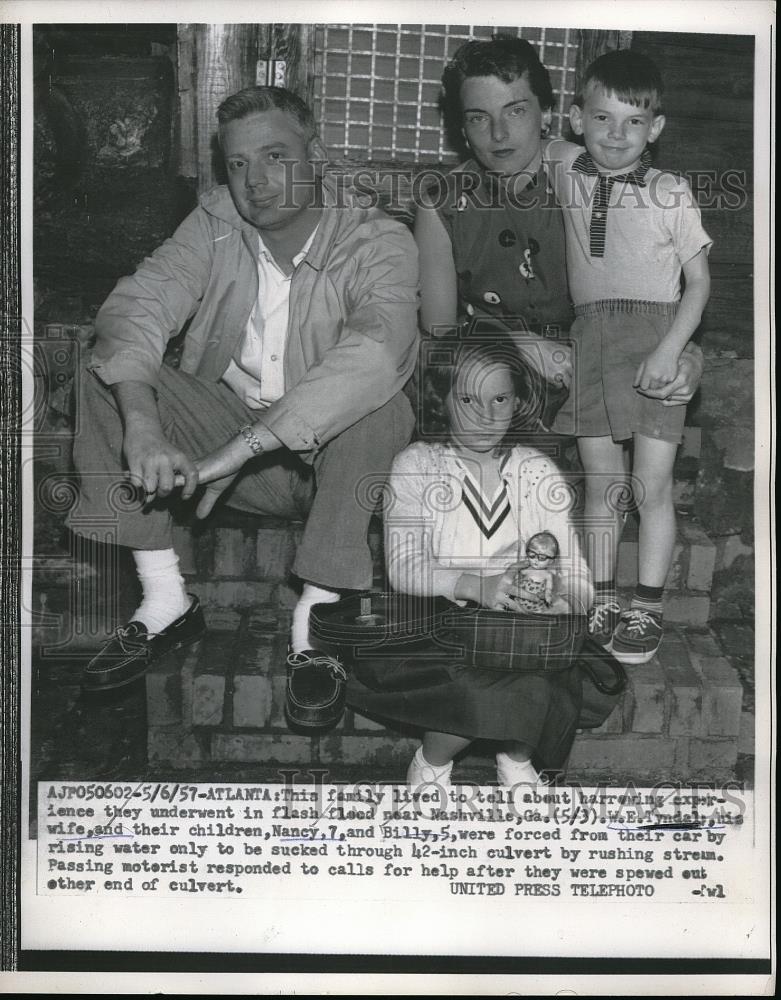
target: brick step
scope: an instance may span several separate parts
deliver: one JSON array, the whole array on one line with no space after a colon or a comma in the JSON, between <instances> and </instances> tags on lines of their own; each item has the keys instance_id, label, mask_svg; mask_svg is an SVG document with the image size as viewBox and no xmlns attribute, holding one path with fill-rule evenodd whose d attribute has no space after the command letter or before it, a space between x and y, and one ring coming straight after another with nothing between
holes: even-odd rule
<instances>
[{"instance_id":1,"label":"brick step","mask_svg":"<svg viewBox=\"0 0 781 1000\"><path fill-rule=\"evenodd\" d=\"M247 518L245 523L235 526L221 526L200 531L196 536L183 526L175 530L175 541L183 572L191 589L199 595L206 608L223 609L248 608L270 603L289 609L294 606L298 593L290 578L296 543L300 536L300 526L277 523L268 526L269 519ZM677 538L666 588L682 608L673 620L701 624L707 621L708 603L716 558L716 546L695 522L679 518ZM619 549L617 580L619 587L633 587L637 584L638 526L636 517L630 516L626 522ZM369 538L375 559L375 577L380 582L383 578L381 526L379 522ZM687 617L686 605L691 605L694 618Z\"/></svg>"},{"instance_id":2,"label":"brick step","mask_svg":"<svg viewBox=\"0 0 781 1000\"><path fill-rule=\"evenodd\" d=\"M286 635L273 607L243 616L240 627L211 632L204 640L157 663L147 676L148 762L182 769L203 764L248 764L308 767L327 765L338 782L340 766L364 765L367 781L372 779L374 768L401 781L418 739L414 732L404 731L348 710L336 729L315 737L290 732L284 714ZM578 734L567 773L580 781L629 776L636 780L686 779L725 780L733 776L741 733L742 686L711 631L671 628L656 658L646 665L628 668L631 684L607 721L597 730ZM462 771L488 780L491 762L473 755L458 764Z\"/></svg>"},{"instance_id":3,"label":"brick step","mask_svg":"<svg viewBox=\"0 0 781 1000\"><path fill-rule=\"evenodd\" d=\"M238 628L242 615L264 607L273 608L283 631L289 626L291 613L301 591L290 573L301 526L239 513L213 527L192 529L178 525L174 533L188 590L200 596L209 629L218 631ZM97 649L136 606L139 586L128 553L105 545L97 547L93 561L78 557L78 552L37 557L35 566L37 593L33 610L33 643L52 656L82 656L88 651ZM710 591L718 550L697 524L679 517L677 542L665 592L665 615L669 622L699 626L706 624L710 613ZM627 604L637 580L637 520L628 517L619 550L617 578L623 601ZM375 587L385 587L380 523L376 521L369 536L375 563Z\"/></svg>"},{"instance_id":4,"label":"brick step","mask_svg":"<svg viewBox=\"0 0 781 1000\"><path fill-rule=\"evenodd\" d=\"M678 517L677 526L677 535L671 567L666 582L666 591L691 592L697 594L710 594L716 560L716 546L697 523ZM619 548L617 568L617 583L619 587L634 587L637 583L638 561L638 520L631 515L626 521Z\"/></svg>"},{"instance_id":5,"label":"brick step","mask_svg":"<svg viewBox=\"0 0 781 1000\"><path fill-rule=\"evenodd\" d=\"M738 674L731 665L712 632L704 630L670 628L657 655L649 664L627 667L630 683L621 701L600 728L578 736L568 766L574 775L607 776L618 767L645 779L687 778L715 780L731 774L737 761L743 691Z\"/></svg>"}]
</instances>

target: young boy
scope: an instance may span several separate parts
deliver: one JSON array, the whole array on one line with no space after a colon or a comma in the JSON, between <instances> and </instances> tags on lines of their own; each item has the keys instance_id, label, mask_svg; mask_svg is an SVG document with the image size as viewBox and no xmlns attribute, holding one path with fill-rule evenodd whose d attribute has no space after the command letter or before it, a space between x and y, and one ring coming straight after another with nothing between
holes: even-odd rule
<instances>
[{"instance_id":1,"label":"young boy","mask_svg":"<svg viewBox=\"0 0 781 1000\"><path fill-rule=\"evenodd\" d=\"M545 155L565 221L569 286L577 315L571 333L575 346L575 375L568 402L553 428L575 433L586 476L586 532L596 595L588 625L593 638L625 663L645 663L653 657L663 637L662 592L671 561L676 530L672 493L673 465L684 422L685 405L666 405L642 392L663 387L674 379L680 354L698 326L709 295L708 251L711 244L686 180L650 167L648 145L658 138L666 122L661 110L662 79L651 59L625 49L600 56L587 70L582 93L569 112L573 132L584 137L586 149L559 139L548 143ZM628 610L621 611L616 595L615 567L622 520L619 507L628 478L628 444L632 444L631 487L640 516L638 585ZM686 285L681 295L681 271Z\"/></svg>"}]
</instances>

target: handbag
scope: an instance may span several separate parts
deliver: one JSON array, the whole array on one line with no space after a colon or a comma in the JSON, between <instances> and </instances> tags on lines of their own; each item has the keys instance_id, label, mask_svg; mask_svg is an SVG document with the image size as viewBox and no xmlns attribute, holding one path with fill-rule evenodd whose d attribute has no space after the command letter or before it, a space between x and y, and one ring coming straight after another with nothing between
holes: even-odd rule
<instances>
[{"instance_id":1,"label":"handbag","mask_svg":"<svg viewBox=\"0 0 781 1000\"><path fill-rule=\"evenodd\" d=\"M412 654L423 647L430 646L441 632L441 624L447 610L455 606L444 597L416 596L393 592L364 592L347 597L333 603L314 605L310 614L310 635L324 651L339 652L351 658L363 655Z\"/></svg>"},{"instance_id":2,"label":"handbag","mask_svg":"<svg viewBox=\"0 0 781 1000\"><path fill-rule=\"evenodd\" d=\"M561 671L571 668L585 642L587 634L587 619L585 615L555 615L511 612L488 609L478 606L467 606L463 608L451 608L444 616L442 624L443 634L463 650L464 662L471 667L496 670L539 672Z\"/></svg>"},{"instance_id":3,"label":"handbag","mask_svg":"<svg viewBox=\"0 0 781 1000\"><path fill-rule=\"evenodd\" d=\"M582 683L582 703L577 728L591 729L600 726L608 717L616 706L628 683L627 674L622 664L609 652L589 638L585 642L575 665L581 673Z\"/></svg>"},{"instance_id":4,"label":"handbag","mask_svg":"<svg viewBox=\"0 0 781 1000\"><path fill-rule=\"evenodd\" d=\"M369 656L402 656L425 655L449 656L467 666L494 670L544 672L569 669L583 646L587 633L585 615L538 615L489 610L475 605L459 606L442 597L416 596L392 592L368 593L350 596L332 604L314 605L310 617L310 634L320 648L352 659Z\"/></svg>"}]
</instances>

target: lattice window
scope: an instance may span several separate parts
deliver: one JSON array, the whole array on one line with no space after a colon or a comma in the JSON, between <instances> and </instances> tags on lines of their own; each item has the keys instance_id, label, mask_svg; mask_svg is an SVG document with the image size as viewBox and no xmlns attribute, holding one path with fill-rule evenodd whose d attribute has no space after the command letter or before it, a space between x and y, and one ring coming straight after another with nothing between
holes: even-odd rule
<instances>
[{"instance_id":1,"label":"lattice window","mask_svg":"<svg viewBox=\"0 0 781 1000\"><path fill-rule=\"evenodd\" d=\"M362 161L455 162L456 156L446 143L438 105L442 68L464 41L474 38L485 39L499 33L523 37L533 44L550 72L558 103L554 109L552 133L558 135L574 94L578 32L574 29L491 27L468 25L408 25L330 24L317 26L315 44L316 66L316 111L322 135L332 155Z\"/></svg>"}]
</instances>

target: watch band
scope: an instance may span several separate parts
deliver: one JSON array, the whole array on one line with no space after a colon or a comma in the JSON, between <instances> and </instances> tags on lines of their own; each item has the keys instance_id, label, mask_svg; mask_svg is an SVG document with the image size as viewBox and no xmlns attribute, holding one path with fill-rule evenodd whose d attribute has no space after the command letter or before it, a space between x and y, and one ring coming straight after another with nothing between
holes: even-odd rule
<instances>
[{"instance_id":1,"label":"watch band","mask_svg":"<svg viewBox=\"0 0 781 1000\"><path fill-rule=\"evenodd\" d=\"M255 455L259 455L263 453L264 449L262 444L255 432L251 424L247 424L239 429L239 431Z\"/></svg>"}]
</instances>

